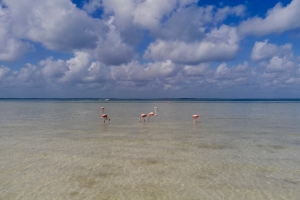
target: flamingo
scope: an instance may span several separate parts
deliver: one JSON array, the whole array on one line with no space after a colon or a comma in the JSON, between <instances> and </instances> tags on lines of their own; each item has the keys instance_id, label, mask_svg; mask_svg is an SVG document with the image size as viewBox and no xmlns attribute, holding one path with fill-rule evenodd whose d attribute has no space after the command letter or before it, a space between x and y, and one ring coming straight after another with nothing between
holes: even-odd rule
<instances>
[{"instance_id":1,"label":"flamingo","mask_svg":"<svg viewBox=\"0 0 300 200\"><path fill-rule=\"evenodd\" d=\"M192 116L194 120L195 123L196 119L200 116L198 115L196 115L196 114Z\"/></svg>"},{"instance_id":2,"label":"flamingo","mask_svg":"<svg viewBox=\"0 0 300 200\"><path fill-rule=\"evenodd\" d=\"M153 112L151 112L147 115L149 115L148 120L149 122L150 117L157 115L157 109L159 108L155 107L154 108L155 113Z\"/></svg>"},{"instance_id":3,"label":"flamingo","mask_svg":"<svg viewBox=\"0 0 300 200\"><path fill-rule=\"evenodd\" d=\"M105 120L109 120L110 122L110 119L107 114L102 114L103 120L104 118L104 122L105 124Z\"/></svg>"},{"instance_id":4,"label":"flamingo","mask_svg":"<svg viewBox=\"0 0 300 200\"><path fill-rule=\"evenodd\" d=\"M104 109L106 108L102 107L101 106L102 114L104 113Z\"/></svg>"},{"instance_id":5,"label":"flamingo","mask_svg":"<svg viewBox=\"0 0 300 200\"><path fill-rule=\"evenodd\" d=\"M147 114L141 114L141 118L140 116L139 121L143 118L145 123L145 117L147 117Z\"/></svg>"},{"instance_id":6,"label":"flamingo","mask_svg":"<svg viewBox=\"0 0 300 200\"><path fill-rule=\"evenodd\" d=\"M102 113L102 117L104 120L104 124L106 120L109 120L110 122L110 119L107 114L104 113L104 109L106 108L102 107L101 106Z\"/></svg>"}]
</instances>

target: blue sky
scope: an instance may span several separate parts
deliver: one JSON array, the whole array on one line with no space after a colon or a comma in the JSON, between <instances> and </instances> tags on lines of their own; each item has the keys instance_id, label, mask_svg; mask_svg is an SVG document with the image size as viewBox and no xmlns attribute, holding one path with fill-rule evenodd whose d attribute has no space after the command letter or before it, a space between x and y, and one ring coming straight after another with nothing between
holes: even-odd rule
<instances>
[{"instance_id":1,"label":"blue sky","mask_svg":"<svg viewBox=\"0 0 300 200\"><path fill-rule=\"evenodd\" d=\"M0 98L300 98L300 0L267 1L263 2L256 0L249 1L183 0L84 0L56 0L46 1L24 0L0 0Z\"/></svg>"}]
</instances>

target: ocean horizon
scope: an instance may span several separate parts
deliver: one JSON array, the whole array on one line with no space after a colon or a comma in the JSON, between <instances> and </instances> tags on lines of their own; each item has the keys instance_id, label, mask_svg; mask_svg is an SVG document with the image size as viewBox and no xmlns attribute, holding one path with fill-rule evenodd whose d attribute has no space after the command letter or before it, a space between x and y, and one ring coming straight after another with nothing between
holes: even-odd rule
<instances>
[{"instance_id":1,"label":"ocean horizon","mask_svg":"<svg viewBox=\"0 0 300 200\"><path fill-rule=\"evenodd\" d=\"M0 101L10 101L8 100L15 101L25 101L29 100L44 101L176 101L202 101L207 102L205 101L210 101L215 102L213 101L218 101L222 102L223 101L227 102L234 101L232 102L255 101L262 102L264 101L269 102L286 101L290 102L297 101L295 102L300 101L300 98L112 98L106 97L108 98L0 98Z\"/></svg>"}]
</instances>

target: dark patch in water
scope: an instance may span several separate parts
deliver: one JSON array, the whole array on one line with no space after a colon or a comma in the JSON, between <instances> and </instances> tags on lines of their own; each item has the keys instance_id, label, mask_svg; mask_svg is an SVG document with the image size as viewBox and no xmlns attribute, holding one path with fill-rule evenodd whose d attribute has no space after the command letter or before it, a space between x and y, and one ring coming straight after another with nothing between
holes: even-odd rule
<instances>
[{"instance_id":1,"label":"dark patch in water","mask_svg":"<svg viewBox=\"0 0 300 200\"><path fill-rule=\"evenodd\" d=\"M233 147L231 146L226 145L222 144L213 143L211 144L200 144L199 143L198 148L213 149L233 149Z\"/></svg>"},{"instance_id":2,"label":"dark patch in water","mask_svg":"<svg viewBox=\"0 0 300 200\"><path fill-rule=\"evenodd\" d=\"M71 196L75 196L79 194L79 192L77 191L72 192L70 194Z\"/></svg>"},{"instance_id":3,"label":"dark patch in water","mask_svg":"<svg viewBox=\"0 0 300 200\"><path fill-rule=\"evenodd\" d=\"M153 158L150 158L146 160L146 163L149 164L157 164L159 161Z\"/></svg>"},{"instance_id":4,"label":"dark patch in water","mask_svg":"<svg viewBox=\"0 0 300 200\"><path fill-rule=\"evenodd\" d=\"M258 147L265 148L278 149L285 149L285 147L280 145L257 145Z\"/></svg>"},{"instance_id":5,"label":"dark patch in water","mask_svg":"<svg viewBox=\"0 0 300 200\"><path fill-rule=\"evenodd\" d=\"M100 172L96 174L97 177L102 178L112 177L116 176L116 174L111 172Z\"/></svg>"},{"instance_id":6,"label":"dark patch in water","mask_svg":"<svg viewBox=\"0 0 300 200\"><path fill-rule=\"evenodd\" d=\"M295 185L299 185L300 181L298 180L296 180L284 179L285 182L290 183Z\"/></svg>"},{"instance_id":7,"label":"dark patch in water","mask_svg":"<svg viewBox=\"0 0 300 200\"><path fill-rule=\"evenodd\" d=\"M76 181L80 183L83 187L91 189L89 188L91 188L97 183L96 181L88 178L84 176L81 176L77 178Z\"/></svg>"}]
</instances>

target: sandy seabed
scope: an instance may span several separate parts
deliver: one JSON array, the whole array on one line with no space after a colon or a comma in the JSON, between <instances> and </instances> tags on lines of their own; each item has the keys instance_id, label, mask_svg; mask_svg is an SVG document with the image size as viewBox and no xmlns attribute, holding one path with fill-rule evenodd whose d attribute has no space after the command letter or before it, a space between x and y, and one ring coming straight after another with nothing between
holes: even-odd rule
<instances>
[{"instance_id":1,"label":"sandy seabed","mask_svg":"<svg viewBox=\"0 0 300 200\"><path fill-rule=\"evenodd\" d=\"M104 124L98 114L93 114L93 104L86 106L78 107L74 119L64 119L55 112L39 117L45 111L32 114L31 118L8 120L0 125L1 130L0 153L0 199L6 200L15 199L163 199L231 199L235 200L246 199L284 199L289 200L298 199L300 195L300 137L297 131L297 127L286 126L278 124L274 129L272 120L278 121L276 115L268 121L261 121L261 118L240 116L223 118L218 116L213 119L213 113L207 117L203 117L197 122L177 120L177 118L164 120L169 107L165 108L166 112L148 122L139 122L133 118L112 118L111 122ZM289 130L289 134L282 135L285 130ZM118 109L124 106L114 105ZM190 105L183 105L188 110ZM128 120L134 121L128 124Z\"/></svg>"}]
</instances>

